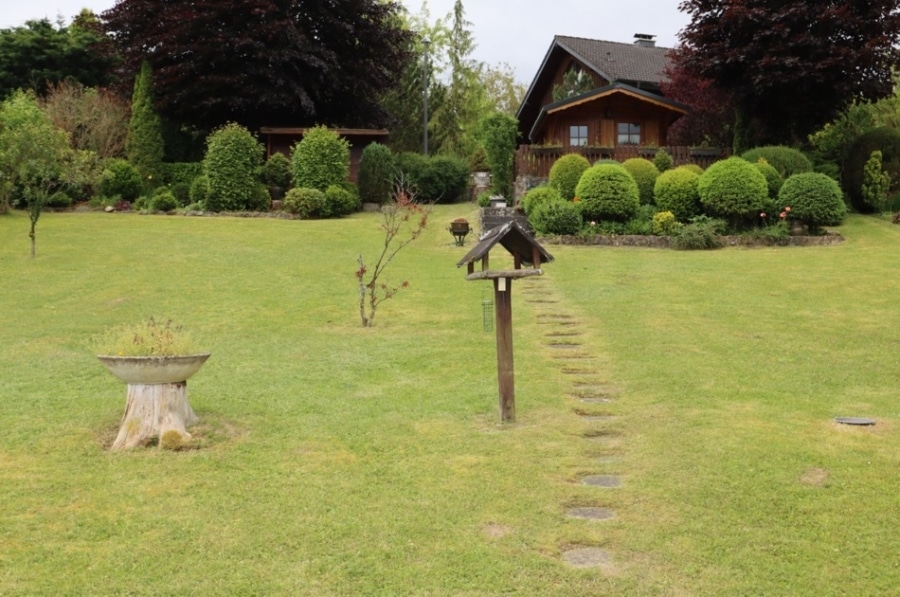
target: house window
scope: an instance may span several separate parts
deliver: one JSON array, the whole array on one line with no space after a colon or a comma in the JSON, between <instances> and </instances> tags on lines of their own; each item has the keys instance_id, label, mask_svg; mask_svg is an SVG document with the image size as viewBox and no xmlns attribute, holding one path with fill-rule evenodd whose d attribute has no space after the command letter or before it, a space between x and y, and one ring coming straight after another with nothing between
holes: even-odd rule
<instances>
[{"instance_id":1,"label":"house window","mask_svg":"<svg viewBox=\"0 0 900 597\"><path fill-rule=\"evenodd\" d=\"M639 145L641 141L641 128L639 123L627 123L621 122L617 124L617 145Z\"/></svg>"},{"instance_id":2,"label":"house window","mask_svg":"<svg viewBox=\"0 0 900 597\"><path fill-rule=\"evenodd\" d=\"M582 147L588 145L588 126L584 125L574 125L569 127L570 131L569 135L570 135L569 145L573 147Z\"/></svg>"}]
</instances>

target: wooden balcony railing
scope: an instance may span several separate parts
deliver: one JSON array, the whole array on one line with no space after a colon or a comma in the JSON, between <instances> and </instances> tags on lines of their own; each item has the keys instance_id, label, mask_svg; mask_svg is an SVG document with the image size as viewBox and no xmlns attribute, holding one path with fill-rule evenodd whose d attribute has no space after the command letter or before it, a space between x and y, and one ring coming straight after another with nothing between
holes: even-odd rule
<instances>
[{"instance_id":1,"label":"wooden balcony railing","mask_svg":"<svg viewBox=\"0 0 900 597\"><path fill-rule=\"evenodd\" d=\"M544 178L548 177L550 169L557 159L569 153L581 153L592 163L602 159L611 159L621 162L634 157L644 157L652 160L659 148L628 145L622 145L614 147L584 147L578 148L548 147L523 145L518 148L515 161L516 176L523 175ZM730 150L717 148L693 148L685 146L667 146L663 148L672 156L676 166L693 163L705 169L714 162L730 155Z\"/></svg>"}]
</instances>

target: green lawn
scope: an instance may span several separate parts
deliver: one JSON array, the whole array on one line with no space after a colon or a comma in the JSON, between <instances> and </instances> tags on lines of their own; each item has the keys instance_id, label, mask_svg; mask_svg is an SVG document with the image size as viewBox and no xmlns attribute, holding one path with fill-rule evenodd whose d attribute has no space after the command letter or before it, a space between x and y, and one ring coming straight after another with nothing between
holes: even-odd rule
<instances>
[{"instance_id":1,"label":"green lawn","mask_svg":"<svg viewBox=\"0 0 900 597\"><path fill-rule=\"evenodd\" d=\"M456 263L470 246L456 247L446 227L455 216L477 217L474 206L437 206L428 233L400 254L388 273L411 287L381 306L373 329L360 328L354 274L358 251L373 258L381 240L378 217L369 213L332 221L45 213L38 224L37 259L29 259L28 218L20 213L0 217L0 546L0 594L585 595L882 595L900 586L896 531L900 518L900 403L900 226L855 215L840 229L848 240L838 246L690 252L646 249L546 246L556 258L543 277L514 282L513 299L518 423L498 424L494 335L481 330L486 282L466 282ZM89 350L91 338L109 325L132 322L152 314L182 322L214 355L189 384L190 400L201 420L196 449L177 453L148 449L118 454L107 451L124 406L125 387L102 369ZM563 564L562 554L571 546L600 546L612 555L612 563L584 571ZM601 506L616 512L613 520L591 522L567 517L571 506ZM608 490L579 483L588 474L619 474L623 486ZM876 427L852 428L832 423L838 415L874 417ZM580 395L610 395L610 403L583 403ZM615 417L595 421L576 413Z\"/></svg>"}]
</instances>

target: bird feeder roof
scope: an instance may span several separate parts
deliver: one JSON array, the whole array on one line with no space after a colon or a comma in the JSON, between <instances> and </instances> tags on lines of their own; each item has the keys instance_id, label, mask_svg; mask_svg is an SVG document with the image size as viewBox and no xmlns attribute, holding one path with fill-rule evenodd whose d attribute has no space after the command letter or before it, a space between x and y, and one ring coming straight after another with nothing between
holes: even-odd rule
<instances>
[{"instance_id":1,"label":"bird feeder roof","mask_svg":"<svg viewBox=\"0 0 900 597\"><path fill-rule=\"evenodd\" d=\"M486 232L469 252L457 263L457 267L473 264L478 260L485 258L493 247L500 243L515 259L517 263L523 263L538 269L542 263L553 261L553 257L517 222L511 220Z\"/></svg>"}]
</instances>

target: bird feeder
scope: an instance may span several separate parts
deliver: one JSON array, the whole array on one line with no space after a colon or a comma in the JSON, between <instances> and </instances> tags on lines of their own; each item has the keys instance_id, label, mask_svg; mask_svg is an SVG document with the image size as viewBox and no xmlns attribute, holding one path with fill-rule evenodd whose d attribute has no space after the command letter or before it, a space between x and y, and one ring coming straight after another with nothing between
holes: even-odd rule
<instances>
[{"instance_id":1,"label":"bird feeder","mask_svg":"<svg viewBox=\"0 0 900 597\"><path fill-rule=\"evenodd\" d=\"M554 259L518 222L511 220L486 232L472 249L458 262L457 267L467 266L467 280L489 280L493 281L496 322L497 357L500 417L503 422L515 422L514 361L513 357L511 294L513 280L543 274L542 264ZM489 253L498 243L513 256L514 270L490 270L489 265ZM480 260L482 270L476 271L476 263Z\"/></svg>"}]
</instances>

